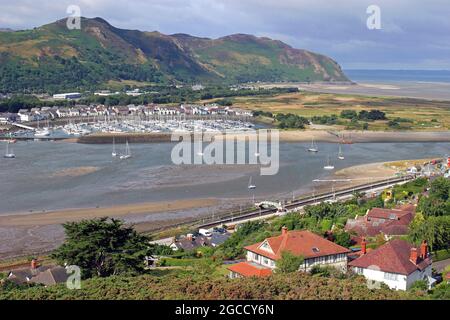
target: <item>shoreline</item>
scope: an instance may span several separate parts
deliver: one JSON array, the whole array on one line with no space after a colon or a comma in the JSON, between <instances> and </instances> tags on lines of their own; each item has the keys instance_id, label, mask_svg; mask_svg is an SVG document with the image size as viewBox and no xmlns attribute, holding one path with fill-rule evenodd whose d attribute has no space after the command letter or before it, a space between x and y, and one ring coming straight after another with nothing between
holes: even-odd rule
<instances>
[{"instance_id":1,"label":"shoreline","mask_svg":"<svg viewBox=\"0 0 450 320\"><path fill-rule=\"evenodd\" d=\"M345 137L345 140L351 140L352 143L363 143L422 142L450 142L450 131L341 131L309 130L284 130L279 132L279 136L280 142L309 142L313 139L318 142L341 143L340 135ZM89 144L111 144L113 138L119 143L124 143L128 140L129 143L176 143L179 141L171 141L171 133L122 133L120 134L95 134L77 138L70 138L62 140L59 142ZM232 135L227 135L237 139L248 136L246 133L237 133ZM221 134L213 134L212 136L218 139L224 136Z\"/></svg>"}]
</instances>

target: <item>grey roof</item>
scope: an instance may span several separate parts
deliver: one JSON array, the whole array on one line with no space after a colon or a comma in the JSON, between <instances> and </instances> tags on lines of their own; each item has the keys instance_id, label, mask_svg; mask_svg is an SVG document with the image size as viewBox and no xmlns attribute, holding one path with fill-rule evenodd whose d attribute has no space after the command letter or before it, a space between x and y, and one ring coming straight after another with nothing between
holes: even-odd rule
<instances>
[{"instance_id":1,"label":"grey roof","mask_svg":"<svg viewBox=\"0 0 450 320\"><path fill-rule=\"evenodd\" d=\"M23 269L15 270L10 272L8 278L9 280L19 284L31 282L46 285L46 286L66 282L68 276L66 272L66 269L60 266L42 266L35 269Z\"/></svg>"}]
</instances>

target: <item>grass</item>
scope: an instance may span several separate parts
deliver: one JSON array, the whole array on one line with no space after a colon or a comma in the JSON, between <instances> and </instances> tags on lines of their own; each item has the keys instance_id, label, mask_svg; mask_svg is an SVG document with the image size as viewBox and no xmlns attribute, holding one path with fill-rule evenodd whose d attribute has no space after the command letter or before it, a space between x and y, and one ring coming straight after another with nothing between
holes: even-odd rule
<instances>
[{"instance_id":1,"label":"grass","mask_svg":"<svg viewBox=\"0 0 450 320\"><path fill-rule=\"evenodd\" d=\"M408 98L386 97L374 97L345 94L331 94L323 93L301 92L267 97L255 96L235 98L235 105L244 109L268 111L274 113L292 113L309 118L313 116L338 115L344 110L354 110L358 112L362 110L378 109L386 113L389 120L400 118L408 121L400 122L400 129L435 131L441 131L450 129L450 110L448 102L416 99ZM377 121L373 122L369 122L369 130L395 130L388 126L388 121ZM341 119L345 124L350 122L349 120Z\"/></svg>"},{"instance_id":2,"label":"grass","mask_svg":"<svg viewBox=\"0 0 450 320\"><path fill-rule=\"evenodd\" d=\"M433 252L433 261L435 262L445 260L450 258L450 250L442 249L444 250L439 250L435 252Z\"/></svg>"}]
</instances>

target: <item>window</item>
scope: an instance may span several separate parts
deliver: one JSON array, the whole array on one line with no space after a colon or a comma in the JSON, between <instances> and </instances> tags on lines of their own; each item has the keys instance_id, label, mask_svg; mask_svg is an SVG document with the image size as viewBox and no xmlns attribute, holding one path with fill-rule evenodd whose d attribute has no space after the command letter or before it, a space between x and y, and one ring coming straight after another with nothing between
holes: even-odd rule
<instances>
[{"instance_id":1,"label":"window","mask_svg":"<svg viewBox=\"0 0 450 320\"><path fill-rule=\"evenodd\" d=\"M384 279L386 280L397 281L398 277L398 275L394 273L390 273L386 272L384 274Z\"/></svg>"}]
</instances>

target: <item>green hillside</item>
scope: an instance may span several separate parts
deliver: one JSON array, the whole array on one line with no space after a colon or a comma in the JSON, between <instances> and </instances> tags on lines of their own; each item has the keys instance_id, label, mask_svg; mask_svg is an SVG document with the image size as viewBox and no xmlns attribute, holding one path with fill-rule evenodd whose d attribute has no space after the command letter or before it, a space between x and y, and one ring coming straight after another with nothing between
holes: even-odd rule
<instances>
[{"instance_id":1,"label":"green hillside","mask_svg":"<svg viewBox=\"0 0 450 320\"><path fill-rule=\"evenodd\" d=\"M31 30L8 32L0 32L0 92L21 92L95 89L111 80L129 80L156 83L231 83L253 81L348 81L339 65L328 57L303 50L295 49L279 41L240 34L216 39L198 38L183 34L165 35L158 32L143 32L136 30L126 30L115 28L101 18L88 19L82 18L82 30L70 30L66 28L66 21L62 20Z\"/></svg>"}]
</instances>

